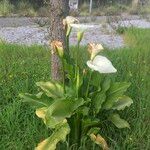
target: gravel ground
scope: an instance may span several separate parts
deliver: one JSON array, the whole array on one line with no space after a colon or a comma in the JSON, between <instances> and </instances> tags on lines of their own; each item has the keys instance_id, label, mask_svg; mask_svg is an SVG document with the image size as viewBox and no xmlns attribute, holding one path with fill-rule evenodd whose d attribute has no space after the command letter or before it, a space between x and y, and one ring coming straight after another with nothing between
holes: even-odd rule
<instances>
[{"instance_id":1,"label":"gravel ground","mask_svg":"<svg viewBox=\"0 0 150 150\"><path fill-rule=\"evenodd\" d=\"M4 40L10 43L14 43L31 45L34 44L43 45L47 44L47 41L45 37L47 37L47 28L45 27L38 27L33 21L33 20L26 18L0 18L0 39ZM109 48L116 48L123 47L124 45L123 38L119 35L116 34L109 24L105 23L106 24L102 23L100 24L96 22L96 24L93 24L93 28L88 28L85 33L84 38L81 44L84 45L90 42L102 43L105 46ZM137 19L132 20L132 19L121 21L112 23L113 26L127 26L125 27L133 26L141 28L150 28L150 22L147 21L143 19L135 18ZM77 43L76 37L77 29L73 29L70 40L73 45ZM104 21L103 17L98 19L100 20L100 19ZM89 26L89 23L85 25Z\"/></svg>"}]
</instances>

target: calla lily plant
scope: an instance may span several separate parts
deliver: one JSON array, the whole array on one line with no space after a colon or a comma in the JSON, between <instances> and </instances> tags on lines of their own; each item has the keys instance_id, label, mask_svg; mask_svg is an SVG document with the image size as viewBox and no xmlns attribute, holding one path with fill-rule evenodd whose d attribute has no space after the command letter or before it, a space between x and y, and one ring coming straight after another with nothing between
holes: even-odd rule
<instances>
[{"instance_id":1,"label":"calla lily plant","mask_svg":"<svg viewBox=\"0 0 150 150\"><path fill-rule=\"evenodd\" d=\"M88 149L88 145L86 148L86 141L91 140L95 144L99 145L103 150L108 150L109 147L106 141L108 140L106 136L101 134L101 128L104 123L110 125L110 122L118 128L131 128L128 122L120 117L119 111L124 109L130 106L133 102L131 98L125 95L126 91L130 85L130 83L124 82L116 82L112 81L109 74L117 73L117 69L113 66L110 60L104 56L100 55L99 53L104 50L101 44L93 43L89 43L87 47L87 53L89 57L85 62L81 65L78 59L81 53L80 48L80 43L84 36L84 31L82 30L77 33L77 46L75 54L72 51L72 47L69 46L69 40L66 40L67 48L70 53L66 53L62 43L59 41L52 41L50 44L54 50L55 53L57 53L63 66L63 82L49 81L41 81L36 84L40 91L36 94L20 94L22 101L30 104L35 110L37 117L41 118L46 126L52 130L52 134L46 139L37 145L36 150L53 150L57 149L58 143L62 141L64 144L63 149L68 149L70 148L75 150L80 149L84 146L85 149ZM71 24L76 22L78 23L77 19L69 16L63 22L67 29L66 32L70 31ZM69 38L70 33L65 35Z\"/></svg>"}]
</instances>

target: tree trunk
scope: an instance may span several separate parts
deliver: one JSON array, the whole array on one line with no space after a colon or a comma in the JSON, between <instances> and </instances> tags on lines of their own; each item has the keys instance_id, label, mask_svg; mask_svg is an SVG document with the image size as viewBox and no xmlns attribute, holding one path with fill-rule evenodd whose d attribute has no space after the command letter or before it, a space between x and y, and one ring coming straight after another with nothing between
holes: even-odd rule
<instances>
[{"instance_id":1,"label":"tree trunk","mask_svg":"<svg viewBox=\"0 0 150 150\"><path fill-rule=\"evenodd\" d=\"M63 26L63 20L69 13L69 0L50 0L50 40L51 42L55 40L59 40L59 41L63 42L63 43L65 47L65 30ZM51 78L54 80L60 81L62 78L62 65L57 55L56 54L56 53L52 48L51 53Z\"/></svg>"},{"instance_id":2,"label":"tree trunk","mask_svg":"<svg viewBox=\"0 0 150 150\"><path fill-rule=\"evenodd\" d=\"M139 2L139 0L132 0L132 7L133 9L137 9Z\"/></svg>"}]
</instances>

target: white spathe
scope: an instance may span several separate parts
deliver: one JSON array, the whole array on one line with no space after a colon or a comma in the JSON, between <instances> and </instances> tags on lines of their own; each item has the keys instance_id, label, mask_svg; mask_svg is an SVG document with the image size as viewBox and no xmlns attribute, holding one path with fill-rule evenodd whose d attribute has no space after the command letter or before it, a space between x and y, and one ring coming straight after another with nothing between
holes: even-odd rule
<instances>
[{"instance_id":1,"label":"white spathe","mask_svg":"<svg viewBox=\"0 0 150 150\"><path fill-rule=\"evenodd\" d=\"M99 55L98 55L92 60L87 61L87 63L88 67L92 69L93 70L97 71L101 73L114 73L118 71L114 68L114 67L110 61L110 59L109 61L106 57Z\"/></svg>"},{"instance_id":2,"label":"white spathe","mask_svg":"<svg viewBox=\"0 0 150 150\"><path fill-rule=\"evenodd\" d=\"M94 25L82 24L70 24L71 27L82 30L85 30L96 27Z\"/></svg>"},{"instance_id":3,"label":"white spathe","mask_svg":"<svg viewBox=\"0 0 150 150\"><path fill-rule=\"evenodd\" d=\"M66 22L68 25L76 23L79 23L79 20L76 18L71 16L67 16L65 20L66 20Z\"/></svg>"}]
</instances>

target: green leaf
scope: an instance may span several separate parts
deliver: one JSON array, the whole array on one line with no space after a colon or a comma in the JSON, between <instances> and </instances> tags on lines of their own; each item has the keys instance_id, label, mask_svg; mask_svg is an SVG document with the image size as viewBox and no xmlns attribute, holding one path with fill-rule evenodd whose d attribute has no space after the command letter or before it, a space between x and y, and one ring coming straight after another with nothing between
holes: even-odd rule
<instances>
[{"instance_id":1,"label":"green leaf","mask_svg":"<svg viewBox=\"0 0 150 150\"><path fill-rule=\"evenodd\" d=\"M94 118L90 118L92 119L88 118L83 120L82 121L82 126L83 134L87 134L90 129L95 127L99 126L100 121L98 120L100 119Z\"/></svg>"},{"instance_id":2,"label":"green leaf","mask_svg":"<svg viewBox=\"0 0 150 150\"><path fill-rule=\"evenodd\" d=\"M93 72L92 74L92 78L91 79L90 84L98 88L99 90L101 87L102 76L97 72Z\"/></svg>"},{"instance_id":3,"label":"green leaf","mask_svg":"<svg viewBox=\"0 0 150 150\"><path fill-rule=\"evenodd\" d=\"M54 98L54 99L58 98L62 98L64 96L63 87L62 85L56 82L48 81L50 82L37 82L36 85L42 89L48 97Z\"/></svg>"},{"instance_id":4,"label":"green leaf","mask_svg":"<svg viewBox=\"0 0 150 150\"><path fill-rule=\"evenodd\" d=\"M36 146L35 150L55 150L56 148L57 143L61 141L65 141L66 139L67 134L69 134L70 130L69 126L66 122L65 124L56 129L52 135L48 138L43 141L44 142L39 143L37 147Z\"/></svg>"},{"instance_id":5,"label":"green leaf","mask_svg":"<svg viewBox=\"0 0 150 150\"><path fill-rule=\"evenodd\" d=\"M89 135L93 133L94 134L98 134L98 133L100 130L100 128L96 127L94 127L90 129L87 134L87 135L91 136Z\"/></svg>"},{"instance_id":6,"label":"green leaf","mask_svg":"<svg viewBox=\"0 0 150 150\"><path fill-rule=\"evenodd\" d=\"M112 84L109 90L108 95L108 96L113 94L117 93L120 94L118 93L122 93L126 92L126 91L131 84L132 83L122 82L116 82Z\"/></svg>"},{"instance_id":7,"label":"green leaf","mask_svg":"<svg viewBox=\"0 0 150 150\"><path fill-rule=\"evenodd\" d=\"M80 106L82 107L78 107L80 108L76 111L79 113L83 115L84 116L88 116L89 114L89 112L90 108L85 106Z\"/></svg>"},{"instance_id":8,"label":"green leaf","mask_svg":"<svg viewBox=\"0 0 150 150\"><path fill-rule=\"evenodd\" d=\"M75 111L81 106L84 104L84 99L80 98L81 99L65 99L56 101L49 107L45 117L46 121L46 125L51 128L55 128L55 126L61 122L66 118L68 118L75 113L73 112Z\"/></svg>"},{"instance_id":9,"label":"green leaf","mask_svg":"<svg viewBox=\"0 0 150 150\"><path fill-rule=\"evenodd\" d=\"M115 83L113 83L107 92L107 96L106 94L107 97L105 102L103 106L103 109L107 109L105 110L111 109L115 102L117 102L120 97L122 97L122 96L126 91L130 85L130 83L122 82L123 83L117 82Z\"/></svg>"},{"instance_id":10,"label":"green leaf","mask_svg":"<svg viewBox=\"0 0 150 150\"><path fill-rule=\"evenodd\" d=\"M74 80L75 74L74 74L74 62L72 62L70 59L69 60L67 58L64 60L64 63L65 63L65 72L66 72L66 75L69 80L71 80L71 81ZM67 61L69 61L67 62ZM67 59L67 60L66 59Z\"/></svg>"},{"instance_id":11,"label":"green leaf","mask_svg":"<svg viewBox=\"0 0 150 150\"><path fill-rule=\"evenodd\" d=\"M108 119L118 128L130 128L130 126L128 122L123 119L120 118L119 114L114 114L110 115Z\"/></svg>"},{"instance_id":12,"label":"green leaf","mask_svg":"<svg viewBox=\"0 0 150 150\"><path fill-rule=\"evenodd\" d=\"M103 82L102 85L102 90L106 92L110 87L111 85L111 79L106 77Z\"/></svg>"},{"instance_id":13,"label":"green leaf","mask_svg":"<svg viewBox=\"0 0 150 150\"><path fill-rule=\"evenodd\" d=\"M33 107L37 108L44 107L48 107L55 101L53 100L45 95L46 94L42 94L40 93L36 95L31 95L33 94L24 93L26 94L19 94L19 96L22 100L24 102L28 103Z\"/></svg>"},{"instance_id":14,"label":"green leaf","mask_svg":"<svg viewBox=\"0 0 150 150\"><path fill-rule=\"evenodd\" d=\"M126 108L124 107L129 107L133 102L133 101L130 97L126 96L122 96L121 99L120 97L116 103L115 102L112 108L113 109L119 110L123 110Z\"/></svg>"},{"instance_id":15,"label":"green leaf","mask_svg":"<svg viewBox=\"0 0 150 150\"><path fill-rule=\"evenodd\" d=\"M102 91L102 92L97 93L96 95L92 100L92 105L93 105L95 109L94 110L96 113L97 114L100 110L102 106L103 102L105 102L106 96L105 92Z\"/></svg>"}]
</instances>

